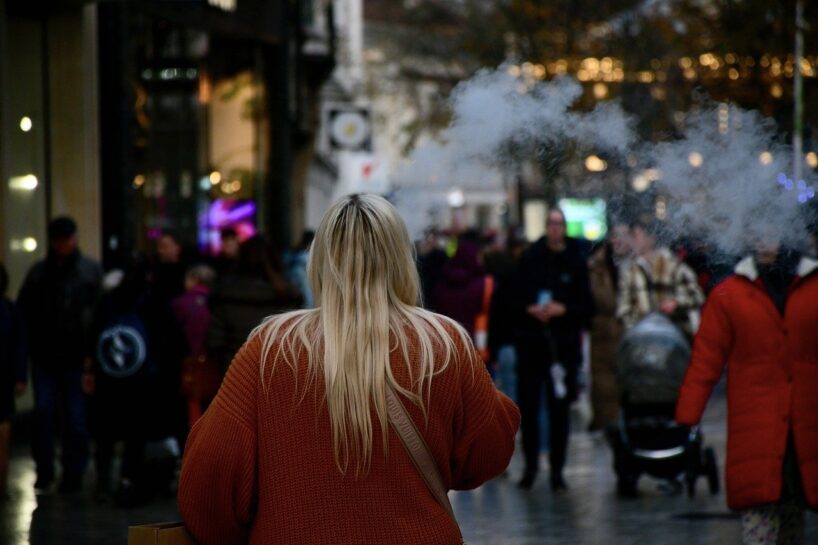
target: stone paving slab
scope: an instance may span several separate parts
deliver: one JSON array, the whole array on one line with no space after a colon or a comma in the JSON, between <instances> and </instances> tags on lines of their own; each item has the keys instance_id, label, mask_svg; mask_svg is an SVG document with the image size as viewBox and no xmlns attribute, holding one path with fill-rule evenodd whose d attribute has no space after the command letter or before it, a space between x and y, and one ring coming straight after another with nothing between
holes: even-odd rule
<instances>
[{"instance_id":1,"label":"stone paving slab","mask_svg":"<svg viewBox=\"0 0 818 545\"><path fill-rule=\"evenodd\" d=\"M539 545L543 544L556 545L739 545L741 541L739 516L728 511L724 493L711 496L703 478L698 481L696 497L690 499L686 493L672 495L659 490L660 482L644 476L639 481L640 496L632 500L619 499L615 494L616 478L611 466L612 460L610 450L602 437L575 432L571 437L565 478L571 490L562 495L553 495L548 485L546 460L542 459L543 475L529 492L520 491L515 484L522 472L522 460L516 453L506 477L488 483L476 491L452 493L452 502L467 542L472 545ZM706 445L716 448L723 488L726 429L726 405L721 387L715 394L705 415L702 430ZM807 512L805 544L818 544L818 513Z\"/></svg>"},{"instance_id":2,"label":"stone paving slab","mask_svg":"<svg viewBox=\"0 0 818 545\"><path fill-rule=\"evenodd\" d=\"M639 482L641 496L633 500L621 500L615 496L615 476L611 468L611 455L602 437L576 432L572 435L566 479L571 489L563 495L553 495L548 487L547 470L531 491L523 492L515 486L523 468L521 458L516 454L506 476L486 484L476 491L451 493L452 502L469 545L738 545L740 541L739 520L727 511L724 495L710 496L703 479L699 483L697 496L690 500L685 494L669 495L658 490L658 482L644 477ZM35 496L33 492L34 470L33 464L23 447L12 460L11 498L0 504L0 545L125 545L128 524L179 520L175 500L169 497L139 509L121 510L107 504L98 504L88 495L73 499L56 496ZM724 401L717 399L708 411L703 429L707 443L717 449L721 466L724 461ZM818 544L818 515L810 513L807 518L806 544Z\"/></svg>"}]
</instances>

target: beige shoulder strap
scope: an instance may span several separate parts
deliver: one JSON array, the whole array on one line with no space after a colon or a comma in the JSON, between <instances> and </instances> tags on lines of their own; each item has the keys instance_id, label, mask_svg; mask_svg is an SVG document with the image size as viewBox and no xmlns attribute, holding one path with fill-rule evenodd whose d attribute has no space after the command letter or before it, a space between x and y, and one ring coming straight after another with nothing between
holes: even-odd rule
<instances>
[{"instance_id":1,"label":"beige shoulder strap","mask_svg":"<svg viewBox=\"0 0 818 545\"><path fill-rule=\"evenodd\" d=\"M386 391L387 408L390 422L418 471L435 498L447 511L457 525L456 519L438 468L429 448L397 395L391 387L387 386Z\"/></svg>"}]
</instances>

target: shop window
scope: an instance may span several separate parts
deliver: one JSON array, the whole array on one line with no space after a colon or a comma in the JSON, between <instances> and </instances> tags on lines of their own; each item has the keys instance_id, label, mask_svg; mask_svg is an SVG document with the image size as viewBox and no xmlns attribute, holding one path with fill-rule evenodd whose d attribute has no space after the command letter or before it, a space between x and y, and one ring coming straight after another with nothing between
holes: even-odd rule
<instances>
[{"instance_id":1,"label":"shop window","mask_svg":"<svg viewBox=\"0 0 818 545\"><path fill-rule=\"evenodd\" d=\"M142 15L134 18L132 23L134 64L131 75L134 90L133 115L134 138L125 163L133 165L133 172L125 176L134 200L137 250L149 253L162 230L171 229L181 234L187 243L197 245L200 252L216 251L219 230L227 226L237 227L242 237L251 236L257 228L268 149L264 88L257 45Z\"/></svg>"},{"instance_id":2,"label":"shop window","mask_svg":"<svg viewBox=\"0 0 818 545\"><path fill-rule=\"evenodd\" d=\"M3 84L3 121L0 149L2 155L2 198L3 208L0 216L5 247L1 253L10 277L9 295L14 298L32 263L44 256L47 250L46 231L46 192L45 151L46 125L44 101L42 37L42 26L38 21L11 17L6 20L7 46L5 62L8 79Z\"/></svg>"}]
</instances>

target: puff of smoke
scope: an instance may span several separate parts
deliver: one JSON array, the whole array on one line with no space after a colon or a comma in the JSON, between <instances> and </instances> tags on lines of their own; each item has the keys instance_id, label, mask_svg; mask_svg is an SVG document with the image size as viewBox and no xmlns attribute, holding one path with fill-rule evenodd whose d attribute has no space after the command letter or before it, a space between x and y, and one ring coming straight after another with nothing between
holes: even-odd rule
<instances>
[{"instance_id":1,"label":"puff of smoke","mask_svg":"<svg viewBox=\"0 0 818 545\"><path fill-rule=\"evenodd\" d=\"M733 257L749 250L760 240L777 241L788 247L797 248L802 244L806 226L804 202L815 197L811 186L816 180L807 178L804 182L788 180L785 175L791 170L792 151L778 139L775 124L754 111L746 111L734 106L709 104L688 117L682 138L646 147L642 154L661 172L663 178L656 183L656 190L668 198L666 225L668 236L675 238L692 238L702 241L725 257Z\"/></svg>"},{"instance_id":2,"label":"puff of smoke","mask_svg":"<svg viewBox=\"0 0 818 545\"><path fill-rule=\"evenodd\" d=\"M564 140L576 141L582 145L614 153L624 153L635 140L631 119L614 103L601 103L591 112L571 111L582 92L582 87L576 80L565 77L546 82L526 80L511 76L505 65L497 69L481 71L455 88L450 98L451 122L435 139L428 140L417 147L393 178L398 188L395 195L398 206L406 215L418 214L417 202L436 198L441 206L445 206L445 191L449 188L474 189L501 188L504 180L503 172L515 170L521 155L534 155L536 150ZM428 192L422 200L409 194L418 191Z\"/></svg>"}]
</instances>

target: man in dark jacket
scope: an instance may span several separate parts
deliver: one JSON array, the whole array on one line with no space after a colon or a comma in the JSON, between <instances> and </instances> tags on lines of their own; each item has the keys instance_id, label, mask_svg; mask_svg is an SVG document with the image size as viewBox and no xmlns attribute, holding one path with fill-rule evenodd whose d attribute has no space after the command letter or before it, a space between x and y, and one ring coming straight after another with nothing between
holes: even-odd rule
<instances>
[{"instance_id":1,"label":"man in dark jacket","mask_svg":"<svg viewBox=\"0 0 818 545\"><path fill-rule=\"evenodd\" d=\"M279 261L260 234L244 242L240 248L239 263L236 271L220 279L210 296L211 316L207 334L206 346L209 353L226 370L239 349L246 341L250 333L268 316L301 306L301 297L280 273L277 265Z\"/></svg>"},{"instance_id":2,"label":"man in dark jacket","mask_svg":"<svg viewBox=\"0 0 818 545\"><path fill-rule=\"evenodd\" d=\"M417 264L419 275L421 280L422 298L422 302L424 307L430 310L437 311L434 307L433 296L436 287L442 276L444 268L449 259L445 251L438 246L435 232L430 231L427 236L418 252Z\"/></svg>"},{"instance_id":3,"label":"man in dark jacket","mask_svg":"<svg viewBox=\"0 0 818 545\"><path fill-rule=\"evenodd\" d=\"M182 239L178 234L170 230L163 230L159 238L156 242L156 261L151 273L152 281L152 286L151 290L154 297L168 305L177 297L184 292L184 280L187 267Z\"/></svg>"},{"instance_id":4,"label":"man in dark jacket","mask_svg":"<svg viewBox=\"0 0 818 545\"><path fill-rule=\"evenodd\" d=\"M48 490L54 479L54 442L56 431L60 427L65 431L62 440L62 460L63 474L59 491L69 493L79 490L87 462L88 440L85 399L83 389L83 373L90 369L93 343L93 311L100 292L102 272L98 264L82 255L77 248L76 223L68 217L59 217L51 222L48 227L49 249L47 257L34 265L28 274L19 294L18 302L27 327L32 365L32 381L35 400L35 428L33 440L33 453L36 465L37 477L35 488ZM64 425L58 426L57 414L65 415ZM58 400L66 406L57 408Z\"/></svg>"},{"instance_id":5,"label":"man in dark jacket","mask_svg":"<svg viewBox=\"0 0 818 545\"><path fill-rule=\"evenodd\" d=\"M484 260L486 272L494 278L495 284L490 306L490 313L488 337L488 346L494 368L496 384L503 392L517 402L517 360L515 344L516 318L513 297L516 287L517 269L520 258L527 245L523 237L517 236L515 228L510 228L505 249L499 249L487 254Z\"/></svg>"},{"instance_id":6,"label":"man in dark jacket","mask_svg":"<svg viewBox=\"0 0 818 545\"><path fill-rule=\"evenodd\" d=\"M513 302L515 315L517 319L518 393L522 419L523 445L526 465L520 488L531 489L537 474L540 442L538 419L542 385L546 385L549 420L551 486L554 491L564 491L566 487L563 476L567 447L571 403L577 398L577 377L582 358L582 329L587 323L592 311L592 302L586 261L576 241L565 237L566 225L564 214L554 207L547 216L546 236L533 244L521 257Z\"/></svg>"}]
</instances>

